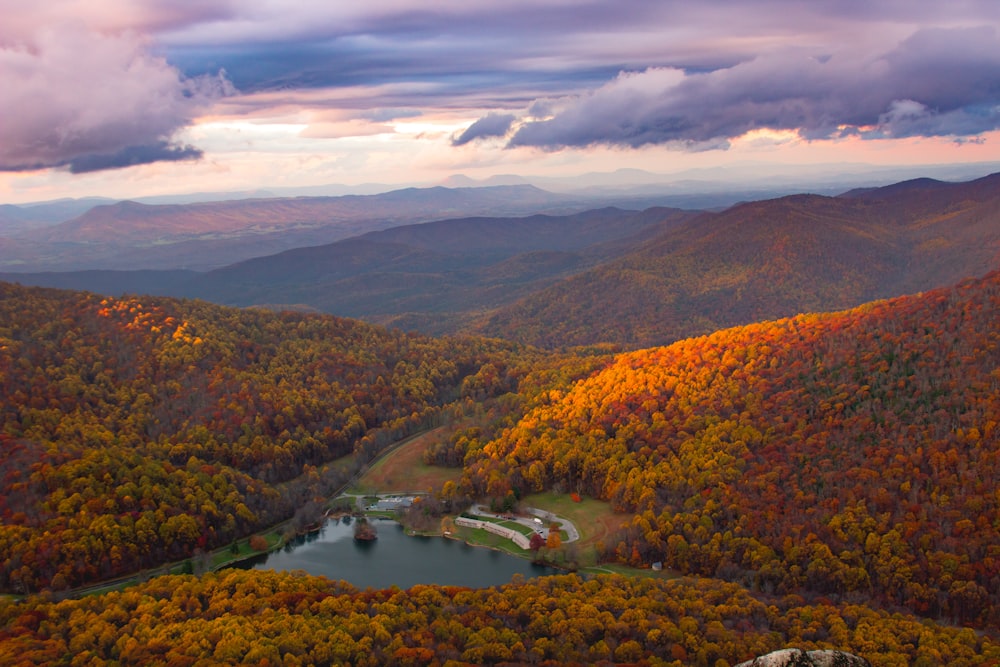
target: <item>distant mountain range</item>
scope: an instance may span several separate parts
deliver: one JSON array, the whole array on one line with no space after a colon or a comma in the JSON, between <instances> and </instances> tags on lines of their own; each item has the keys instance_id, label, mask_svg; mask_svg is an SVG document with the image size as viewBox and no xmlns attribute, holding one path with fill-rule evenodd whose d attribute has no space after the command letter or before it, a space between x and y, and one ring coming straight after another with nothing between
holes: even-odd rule
<instances>
[{"instance_id":1,"label":"distant mountain range","mask_svg":"<svg viewBox=\"0 0 1000 667\"><path fill-rule=\"evenodd\" d=\"M279 196L269 191L196 194L145 198L140 201L117 201L103 198L69 199L17 206L0 205L0 270L22 273L87 270L206 270L299 247L320 245L372 231L421 222L472 216L511 217L542 213L560 215L613 206L635 211L663 205L686 208L719 208L744 199L760 198L761 192L665 193L589 188L585 178L574 193L553 193L524 182L474 187L445 187L407 188L367 194L342 194L335 196ZM296 193L343 192L344 186L325 186L293 189ZM374 184L359 189L373 191L385 186Z\"/></svg>"},{"instance_id":2,"label":"distant mountain range","mask_svg":"<svg viewBox=\"0 0 1000 667\"><path fill-rule=\"evenodd\" d=\"M504 174L477 180L463 174L453 175L441 184L450 187L474 187L508 185L532 185L555 193L596 195L651 194L678 198L662 204L672 206L695 206L680 199L685 197L693 201L714 199L719 203L705 204L698 207L711 208L725 203L772 198L794 193L838 194L852 188L889 184L930 175L946 181L965 181L1000 170L1000 162L940 165L876 165L861 163L814 164L789 166L762 162L735 162L724 166L689 169L680 172L660 173L632 168L625 168L610 172L593 172L570 176Z\"/></svg>"},{"instance_id":3,"label":"distant mountain range","mask_svg":"<svg viewBox=\"0 0 1000 667\"><path fill-rule=\"evenodd\" d=\"M56 224L76 217L85 213L94 207L114 203L114 200L102 198L87 198L83 199L65 199L35 204L18 206L8 204L0 205L0 235L8 236L29 230Z\"/></svg>"},{"instance_id":4,"label":"distant mountain range","mask_svg":"<svg viewBox=\"0 0 1000 667\"><path fill-rule=\"evenodd\" d=\"M1000 266L1000 178L999 174L963 183L917 179L877 188L854 189L839 196L798 195L740 204L720 212L654 208L638 211L608 208L558 215L466 217L403 225L402 220L462 210L558 209L566 200L529 186L402 191L367 197L286 199L160 207L127 204L97 209L69 223L20 235L15 243L67 243L79 254L115 232L115 220L127 220L118 236L140 258L162 246L171 254L218 251L215 259L264 247L269 221L284 220L281 241L341 234L338 240L241 261L203 273L180 270L132 272L105 271L4 274L0 278L55 287L73 287L113 294L132 292L195 297L230 305L312 309L430 333L477 333L549 347L610 342L629 348L647 347L735 325L803 313L844 309L872 300L926 290L984 274ZM351 236L349 229L376 229Z\"/></svg>"},{"instance_id":5,"label":"distant mountain range","mask_svg":"<svg viewBox=\"0 0 1000 667\"><path fill-rule=\"evenodd\" d=\"M540 212L563 213L593 208L593 198L586 201L546 192L532 186L522 185L480 188L412 188L373 195L252 199L176 204L151 205L128 201L93 206L74 218L52 225L56 205L47 206L45 220L30 207L6 207L0 220L0 268L22 272L109 269L191 269L204 270L297 247L322 244L374 230L431 220L477 215L527 215Z\"/></svg>"},{"instance_id":6,"label":"distant mountain range","mask_svg":"<svg viewBox=\"0 0 1000 667\"><path fill-rule=\"evenodd\" d=\"M273 256L254 259L204 274L186 284L180 293L230 305L283 304L306 304L322 311L390 323L401 317L422 321L423 330L452 331L471 314L501 305L637 246L663 228L688 218L693 214L673 209L650 209L641 213L608 208L567 216L538 215L522 218L468 218L392 228L322 246L292 250Z\"/></svg>"}]
</instances>

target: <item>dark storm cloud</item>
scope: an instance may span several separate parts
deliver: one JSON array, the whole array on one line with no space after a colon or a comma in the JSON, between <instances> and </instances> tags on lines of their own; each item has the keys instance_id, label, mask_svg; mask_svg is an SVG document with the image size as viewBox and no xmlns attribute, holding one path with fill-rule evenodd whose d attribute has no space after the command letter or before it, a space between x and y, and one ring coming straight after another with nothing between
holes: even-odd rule
<instances>
[{"instance_id":1,"label":"dark storm cloud","mask_svg":"<svg viewBox=\"0 0 1000 667\"><path fill-rule=\"evenodd\" d=\"M68 162L67 166L70 172L76 174L104 170L128 167L162 161L178 161L199 159L204 155L202 151L190 145L172 145L166 142L158 142L151 145L129 146L110 154L92 154L79 156Z\"/></svg>"},{"instance_id":2,"label":"dark storm cloud","mask_svg":"<svg viewBox=\"0 0 1000 667\"><path fill-rule=\"evenodd\" d=\"M438 44L432 47L389 43L375 47L366 40L346 38L315 43L256 45L251 48L208 47L172 52L170 60L190 76L209 75L223 69L235 88L244 93L385 85L403 83L432 85L414 97L435 99L447 105L467 95L493 94L497 97L526 101L542 92L557 94L599 85L620 70L622 63L566 66L558 62L529 66L508 62L484 46L465 41ZM386 99L385 104L407 105L407 99Z\"/></svg>"},{"instance_id":3,"label":"dark storm cloud","mask_svg":"<svg viewBox=\"0 0 1000 667\"><path fill-rule=\"evenodd\" d=\"M993 28L965 29L931 29L920 31L883 55L867 58L847 53L825 54L820 59L800 49L789 49L708 73L688 74L672 69L651 69L622 75L588 94L566 101L551 118L523 123L510 138L510 146L535 146L551 149L602 144L636 147L651 144L678 144L695 150L721 144L756 128L797 131L809 140L855 134L868 138L894 138L916 136L970 136L1000 128L1000 43Z\"/></svg>"},{"instance_id":4,"label":"dark storm cloud","mask_svg":"<svg viewBox=\"0 0 1000 667\"><path fill-rule=\"evenodd\" d=\"M664 65L713 68L733 64L754 54L746 49L719 51L711 43L695 48L674 48L655 35L662 28L671 27L674 42L699 43L700 27L687 36L681 23L702 21L702 11L693 11L689 2L650 2L643 0L556 2L483 0L475 3L453 2L426 3L391 2L382 7L349 9L331 2L310 8L290 8L269 20L242 16L167 35L166 50L169 60L190 77L224 69L235 86L244 93L411 82L437 84L442 99L465 93L480 93L502 87L510 98L514 89L529 95L550 92L560 94L598 85L625 67ZM647 37L641 46L633 36L638 31Z\"/></svg>"},{"instance_id":5,"label":"dark storm cloud","mask_svg":"<svg viewBox=\"0 0 1000 667\"><path fill-rule=\"evenodd\" d=\"M491 137L501 137L506 135L516 118L513 114L491 113L472 124L459 136L452 141L453 145L460 146L476 139Z\"/></svg>"}]
</instances>

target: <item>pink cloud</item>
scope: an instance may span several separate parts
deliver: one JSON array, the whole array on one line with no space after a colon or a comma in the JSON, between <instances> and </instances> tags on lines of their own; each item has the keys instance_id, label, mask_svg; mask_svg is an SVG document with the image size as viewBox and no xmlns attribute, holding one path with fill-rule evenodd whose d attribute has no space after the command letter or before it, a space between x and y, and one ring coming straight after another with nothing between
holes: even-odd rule
<instances>
[{"instance_id":1,"label":"pink cloud","mask_svg":"<svg viewBox=\"0 0 1000 667\"><path fill-rule=\"evenodd\" d=\"M60 22L13 39L8 25L0 49L0 80L5 84L0 103L0 170L13 171L72 165L79 159L92 160L96 156L113 156L135 147L161 146L160 158L152 158L153 152L131 150L131 160L142 154L154 159L171 159L176 155L192 156L190 150L170 150L173 135L189 123L208 101L228 92L223 77L188 79L163 59L151 53L148 41L133 32L101 33Z\"/></svg>"}]
</instances>

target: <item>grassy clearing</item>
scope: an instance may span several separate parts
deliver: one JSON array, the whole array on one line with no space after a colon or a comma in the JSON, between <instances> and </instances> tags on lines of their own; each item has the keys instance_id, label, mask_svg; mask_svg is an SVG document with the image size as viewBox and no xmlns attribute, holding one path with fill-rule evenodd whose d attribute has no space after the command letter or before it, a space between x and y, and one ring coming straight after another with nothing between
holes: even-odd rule
<instances>
[{"instance_id":1,"label":"grassy clearing","mask_svg":"<svg viewBox=\"0 0 1000 667\"><path fill-rule=\"evenodd\" d=\"M214 552L212 556L212 567L217 568L234 561L243 559L259 553L249 547L248 540L243 540L236 543L236 550L234 551L230 548Z\"/></svg>"},{"instance_id":2,"label":"grassy clearing","mask_svg":"<svg viewBox=\"0 0 1000 667\"><path fill-rule=\"evenodd\" d=\"M423 492L441 487L446 481L458 481L461 476L461 470L425 465L422 460L422 455L428 446L448 436L445 428L438 428L413 438L378 461L358 482L357 489L362 492L396 493Z\"/></svg>"},{"instance_id":3,"label":"grassy clearing","mask_svg":"<svg viewBox=\"0 0 1000 667\"><path fill-rule=\"evenodd\" d=\"M249 547L249 539L237 541L235 551L230 547L217 550L211 554L211 558L210 565L212 569L216 569L258 554L263 553ZM284 537L282 532L275 530L262 535L267 541L268 551L280 547L284 542Z\"/></svg>"},{"instance_id":4,"label":"grassy clearing","mask_svg":"<svg viewBox=\"0 0 1000 667\"><path fill-rule=\"evenodd\" d=\"M494 534L482 529L458 526L455 535L456 537L469 543L476 546L483 546L496 549L520 557L530 557L530 551L519 548L510 540Z\"/></svg>"},{"instance_id":5,"label":"grassy clearing","mask_svg":"<svg viewBox=\"0 0 1000 667\"><path fill-rule=\"evenodd\" d=\"M502 526L511 529L522 534L522 535L529 536L535 532L532 528L516 522L510 521L497 522Z\"/></svg>"},{"instance_id":6,"label":"grassy clearing","mask_svg":"<svg viewBox=\"0 0 1000 667\"><path fill-rule=\"evenodd\" d=\"M580 534L579 545L581 549L594 546L599 542L607 542L617 530L629 523L630 519L629 515L615 513L609 503L589 498L582 498L580 502L574 502L569 494L557 494L549 492L530 495L522 499L524 505L541 509L570 520L576 527Z\"/></svg>"},{"instance_id":7,"label":"grassy clearing","mask_svg":"<svg viewBox=\"0 0 1000 667\"><path fill-rule=\"evenodd\" d=\"M503 519L498 519L490 516L472 515L470 513L469 517L484 522L496 524L503 527L508 528L527 536L532 535L535 531L531 528L515 521L511 521Z\"/></svg>"}]
</instances>

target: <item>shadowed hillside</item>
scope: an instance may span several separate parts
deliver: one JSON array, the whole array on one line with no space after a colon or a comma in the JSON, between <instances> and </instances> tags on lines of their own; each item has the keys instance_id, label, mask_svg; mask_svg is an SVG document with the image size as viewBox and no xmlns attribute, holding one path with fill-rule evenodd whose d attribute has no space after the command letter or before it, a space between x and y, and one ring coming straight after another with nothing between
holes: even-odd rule
<instances>
[{"instance_id":1,"label":"shadowed hillside","mask_svg":"<svg viewBox=\"0 0 1000 667\"><path fill-rule=\"evenodd\" d=\"M982 275L1000 265L1000 175L956 185L933 181L915 181L836 198L802 195L739 205L719 214L706 214L665 232L635 252L572 277L481 318L471 331L549 346L612 342L636 348L659 344L737 324L809 312L847 308L872 300L949 285L963 278Z\"/></svg>"},{"instance_id":2,"label":"shadowed hillside","mask_svg":"<svg viewBox=\"0 0 1000 667\"><path fill-rule=\"evenodd\" d=\"M198 275L175 272L4 274L0 277L31 284L88 289L114 295L147 292L201 298L228 305L310 309L434 335L464 332L553 347L609 343L637 350L730 326L803 313L849 308L871 300L918 292L986 273L1000 265L1000 175L962 184L922 179L835 196L799 195L741 204L720 213L654 208L639 212L607 208L561 216L537 215L521 218L461 218L401 226L239 262ZM143 262L145 251L221 260L233 253L263 252L263 235L190 239L129 250L128 262ZM385 194L389 201L363 200L375 206L401 207L406 199L434 200L434 190ZM0 249L32 257L38 242L0 239ZM319 231L312 229L280 232L282 243L313 238ZM84 258L94 249L87 247L74 250ZM445 190L447 197L473 196Z\"/></svg>"},{"instance_id":3,"label":"shadowed hillside","mask_svg":"<svg viewBox=\"0 0 1000 667\"><path fill-rule=\"evenodd\" d=\"M183 288L184 294L231 305L278 304L306 304L329 313L391 323L404 314L425 315L425 331L439 332L457 328L455 321L464 321L472 313L506 303L537 290L551 282L633 248L650 235L689 217L690 213L669 209L651 209L639 212L608 208L567 216L533 216L525 218L475 218L448 220L393 228L322 246L298 249L229 266L198 277Z\"/></svg>"}]
</instances>

